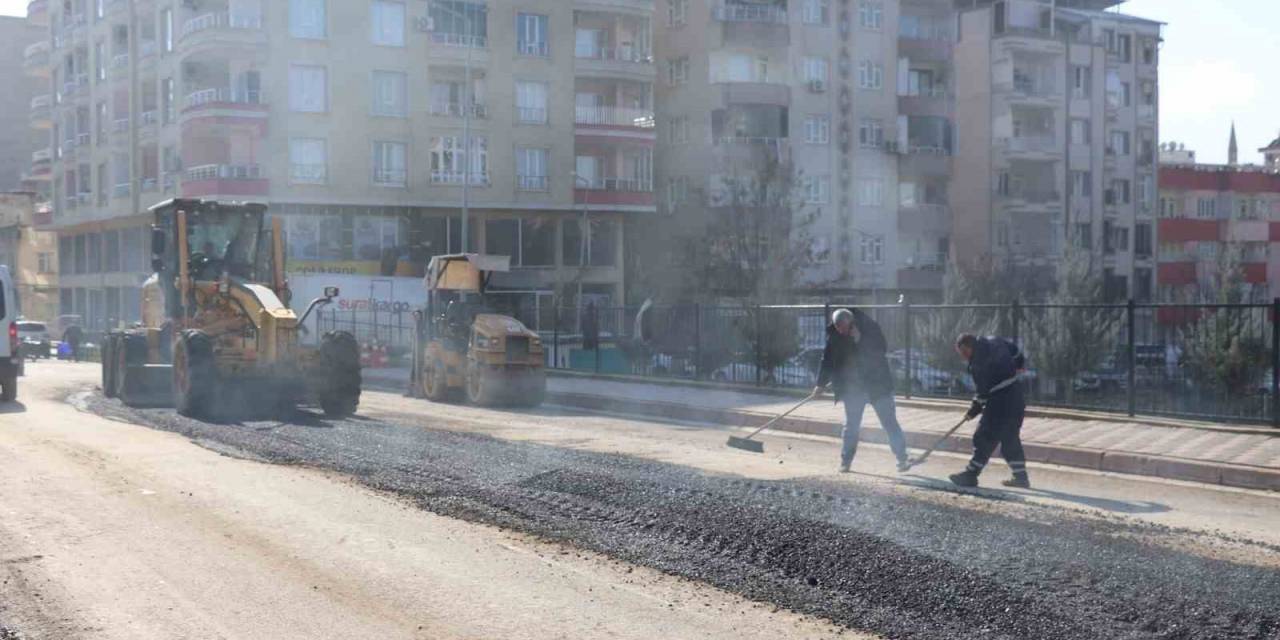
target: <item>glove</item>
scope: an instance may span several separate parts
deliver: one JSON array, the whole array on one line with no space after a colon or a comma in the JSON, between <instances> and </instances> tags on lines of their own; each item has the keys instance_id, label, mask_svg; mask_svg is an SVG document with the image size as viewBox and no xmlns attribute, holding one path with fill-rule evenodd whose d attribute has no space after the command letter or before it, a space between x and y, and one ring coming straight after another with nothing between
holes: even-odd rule
<instances>
[{"instance_id":1,"label":"glove","mask_svg":"<svg viewBox=\"0 0 1280 640\"><path fill-rule=\"evenodd\" d=\"M982 414L984 406L975 400L966 414L966 420L971 420Z\"/></svg>"}]
</instances>

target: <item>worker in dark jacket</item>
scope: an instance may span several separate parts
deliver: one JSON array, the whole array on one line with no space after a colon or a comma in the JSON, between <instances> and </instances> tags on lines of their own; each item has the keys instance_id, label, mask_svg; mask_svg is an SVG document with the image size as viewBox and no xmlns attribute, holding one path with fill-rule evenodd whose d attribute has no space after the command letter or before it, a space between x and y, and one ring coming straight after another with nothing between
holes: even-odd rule
<instances>
[{"instance_id":1,"label":"worker in dark jacket","mask_svg":"<svg viewBox=\"0 0 1280 640\"><path fill-rule=\"evenodd\" d=\"M981 415L981 421L973 436L974 453L965 470L949 477L957 486L972 487L977 486L979 477L997 446L1013 472L1013 478L1002 483L1007 487L1030 488L1025 455L1020 436L1026 408L1024 392L1018 376L1025 367L1025 358L1016 343L997 337L977 337L966 333L957 339L956 350L962 358L968 362L968 370L974 381L977 394L967 416L968 420Z\"/></svg>"},{"instance_id":2,"label":"worker in dark jacket","mask_svg":"<svg viewBox=\"0 0 1280 640\"><path fill-rule=\"evenodd\" d=\"M862 418L867 404L871 405L888 437L890 446L898 461L898 471L909 470L905 437L896 417L893 380L886 357L887 343L879 325L863 312L840 309L832 313L831 324L827 329L827 339L817 385L814 390L815 395L820 395L830 384L837 402L843 401L846 413L840 471L848 472L857 449Z\"/></svg>"}]
</instances>

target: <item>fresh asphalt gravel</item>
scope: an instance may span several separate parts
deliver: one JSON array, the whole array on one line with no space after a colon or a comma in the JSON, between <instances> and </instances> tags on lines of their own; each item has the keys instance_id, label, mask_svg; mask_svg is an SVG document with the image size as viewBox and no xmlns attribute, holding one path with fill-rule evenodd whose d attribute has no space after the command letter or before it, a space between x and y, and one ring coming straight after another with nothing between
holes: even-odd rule
<instances>
[{"instance_id":1,"label":"fresh asphalt gravel","mask_svg":"<svg viewBox=\"0 0 1280 640\"><path fill-rule=\"evenodd\" d=\"M94 395L84 400L88 411L181 434L219 451L282 464L298 464L345 473L371 487L405 496L431 512L530 533L707 583L758 600L892 638L1045 640L1116 639L1280 639L1280 571L1197 556L1142 541L1161 528L1127 521L1103 521L1039 506L1034 518L1002 516L842 483L760 480L707 474L695 469L620 456L569 450L451 431L446 422L430 427L360 418L332 420L301 411L288 419L209 423L178 417L172 410L132 409Z\"/></svg>"}]
</instances>

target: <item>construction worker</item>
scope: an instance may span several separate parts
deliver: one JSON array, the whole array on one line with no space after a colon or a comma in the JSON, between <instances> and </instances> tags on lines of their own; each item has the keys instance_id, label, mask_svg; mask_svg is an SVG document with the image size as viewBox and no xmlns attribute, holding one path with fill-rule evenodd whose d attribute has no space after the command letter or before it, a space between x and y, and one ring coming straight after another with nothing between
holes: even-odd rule
<instances>
[{"instance_id":1,"label":"construction worker","mask_svg":"<svg viewBox=\"0 0 1280 640\"><path fill-rule=\"evenodd\" d=\"M950 476L950 480L959 487L977 487L979 477L997 446L1013 473L1012 478L1003 482L1005 487L1030 488L1025 454L1020 437L1026 406L1024 392L1018 376L1025 367L1025 358L1016 344L1011 341L996 337L978 337L966 333L957 339L955 346L957 352L968 364L968 370L974 381L977 393L966 418L982 417L973 437L974 454L965 470Z\"/></svg>"},{"instance_id":2,"label":"construction worker","mask_svg":"<svg viewBox=\"0 0 1280 640\"><path fill-rule=\"evenodd\" d=\"M896 417L893 380L886 356L887 342L879 325L864 312L838 308L832 315L820 372L814 394L821 395L830 384L837 402L844 401L847 422L842 432L841 473L848 472L857 449L862 418L867 404L871 405L888 437L890 446L898 461L898 471L909 470L905 437Z\"/></svg>"}]
</instances>

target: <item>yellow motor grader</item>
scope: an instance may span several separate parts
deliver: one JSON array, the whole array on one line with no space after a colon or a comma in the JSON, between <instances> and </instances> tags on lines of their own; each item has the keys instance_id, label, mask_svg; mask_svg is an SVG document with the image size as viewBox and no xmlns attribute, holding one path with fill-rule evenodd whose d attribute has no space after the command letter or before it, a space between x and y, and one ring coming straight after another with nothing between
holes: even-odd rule
<instances>
[{"instance_id":1,"label":"yellow motor grader","mask_svg":"<svg viewBox=\"0 0 1280 640\"><path fill-rule=\"evenodd\" d=\"M411 382L414 393L435 401L458 400L463 394L470 403L484 406L507 405L537 406L543 402L546 390L544 352L539 336L513 317L495 312L486 302L485 292L493 273L509 271L509 257L471 254L435 256L428 265L426 279L428 302L425 309L414 314L418 320Z\"/></svg>"},{"instance_id":2,"label":"yellow motor grader","mask_svg":"<svg viewBox=\"0 0 1280 640\"><path fill-rule=\"evenodd\" d=\"M289 306L291 295L284 274L283 239L278 218L266 229L266 205L176 198L153 206L152 263L155 274L143 285L141 326L108 334L103 345L102 387L105 395L120 397L126 404L160 406L172 403L183 416L210 417L222 406L267 403L274 409L291 409L301 402L314 401L329 415L343 416L355 413L360 397L361 378L358 343L349 332L332 332L322 335L317 346L305 346L300 339L307 316L339 294L336 288L326 288L325 296L312 301L300 319Z\"/></svg>"}]
</instances>

